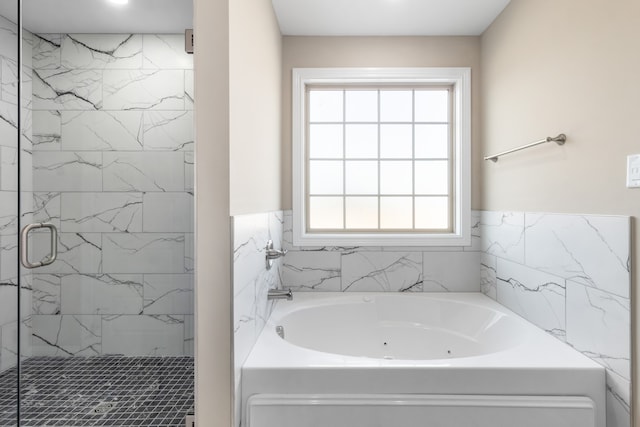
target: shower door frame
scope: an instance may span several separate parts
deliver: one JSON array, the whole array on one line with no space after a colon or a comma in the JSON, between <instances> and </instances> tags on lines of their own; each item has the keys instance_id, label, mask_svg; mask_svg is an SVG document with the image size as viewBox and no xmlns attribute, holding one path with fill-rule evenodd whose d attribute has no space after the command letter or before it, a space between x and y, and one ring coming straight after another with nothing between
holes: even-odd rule
<instances>
[{"instance_id":1,"label":"shower door frame","mask_svg":"<svg viewBox=\"0 0 640 427\"><path fill-rule=\"evenodd\" d=\"M16 223L17 253L15 261L17 268L17 289L16 294L17 314L16 322L17 326L16 331L16 346L17 350L16 361L16 426L20 427L21 421L21 411L22 395L21 391L22 365L22 342L21 338L22 332L22 269L20 263L20 255L23 250L23 243L20 234L22 227L22 210L21 206L22 198L22 181L21 177L22 167L22 140L23 126L22 121L23 93L22 86L23 80L22 76L23 70L23 51L22 0L16 0L17 52L17 129L16 182L17 187L16 196L16 214L17 218Z\"/></svg>"}]
</instances>

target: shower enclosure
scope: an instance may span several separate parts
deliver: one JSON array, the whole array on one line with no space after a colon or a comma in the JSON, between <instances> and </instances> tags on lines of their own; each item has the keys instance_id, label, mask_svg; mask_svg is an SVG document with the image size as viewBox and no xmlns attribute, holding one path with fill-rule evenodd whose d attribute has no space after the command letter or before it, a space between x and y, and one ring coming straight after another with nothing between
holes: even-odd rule
<instances>
[{"instance_id":1,"label":"shower enclosure","mask_svg":"<svg viewBox=\"0 0 640 427\"><path fill-rule=\"evenodd\" d=\"M80 33L44 31L35 23L18 10L31 0L3 2L0 9L0 426L182 425L193 404L193 79L191 56L185 53L183 34L120 32Z\"/></svg>"}]
</instances>

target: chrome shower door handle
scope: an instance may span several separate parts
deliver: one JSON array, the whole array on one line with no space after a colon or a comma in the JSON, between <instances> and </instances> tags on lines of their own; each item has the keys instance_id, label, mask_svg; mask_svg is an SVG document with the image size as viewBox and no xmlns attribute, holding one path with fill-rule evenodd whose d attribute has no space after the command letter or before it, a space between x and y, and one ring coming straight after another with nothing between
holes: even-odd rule
<instances>
[{"instance_id":1,"label":"chrome shower door handle","mask_svg":"<svg viewBox=\"0 0 640 427\"><path fill-rule=\"evenodd\" d=\"M22 229L20 237L21 241L21 249L20 258L22 265L26 268L31 269L51 264L57 259L57 250L58 236L57 229L52 223L35 223L27 225ZM50 253L44 260L33 263L28 260L28 236L31 230L38 229L40 228L49 228L51 239Z\"/></svg>"}]
</instances>

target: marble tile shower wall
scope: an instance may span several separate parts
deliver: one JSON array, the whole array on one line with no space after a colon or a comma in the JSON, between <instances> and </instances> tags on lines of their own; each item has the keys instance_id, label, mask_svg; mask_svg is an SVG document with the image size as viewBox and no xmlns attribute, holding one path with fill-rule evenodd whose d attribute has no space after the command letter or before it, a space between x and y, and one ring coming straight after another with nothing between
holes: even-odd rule
<instances>
[{"instance_id":1,"label":"marble tile shower wall","mask_svg":"<svg viewBox=\"0 0 640 427\"><path fill-rule=\"evenodd\" d=\"M18 34L16 24L5 18L0 16L0 372L17 364L17 335L18 327L17 292L18 279L17 236L18 230L17 213L18 193L17 160L20 152L23 171L31 169L31 141L32 115L31 76L32 36L27 31L23 33L22 105L21 115L22 121L21 152L18 146L18 81L17 40ZM31 294L31 275L27 272L21 276L21 354L25 357L30 356ZM23 174L21 182L23 223L31 222L32 180L30 174Z\"/></svg>"},{"instance_id":2,"label":"marble tile shower wall","mask_svg":"<svg viewBox=\"0 0 640 427\"><path fill-rule=\"evenodd\" d=\"M40 34L33 36L33 214L36 221L52 221L59 229L59 259L53 265L36 270L33 276L33 354L38 355L95 355L99 354L160 355L192 354L193 342L193 74L191 57L184 53L183 35L124 35ZM46 248L45 236L35 236L34 248Z\"/></svg>"},{"instance_id":3,"label":"marble tile shower wall","mask_svg":"<svg viewBox=\"0 0 640 427\"><path fill-rule=\"evenodd\" d=\"M282 211L274 212L234 216L232 220L233 240L233 278L234 300L234 368L236 401L236 422L240 422L240 380L241 368L263 329L271 313L273 303L267 300L268 289L281 287L280 279L282 259L275 260L270 269L266 269L265 258L265 248L268 240L272 240L276 249L281 248L282 242L284 220Z\"/></svg>"},{"instance_id":4,"label":"marble tile shower wall","mask_svg":"<svg viewBox=\"0 0 640 427\"><path fill-rule=\"evenodd\" d=\"M298 247L293 245L292 236L292 211L284 211L284 226L283 247L289 251L283 260L282 271L282 280L284 287L299 291L343 291L368 292L373 291L426 292L479 292L480 256L479 212L472 212L472 245L467 247Z\"/></svg>"},{"instance_id":5,"label":"marble tile shower wall","mask_svg":"<svg viewBox=\"0 0 640 427\"><path fill-rule=\"evenodd\" d=\"M630 320L630 217L552 214L512 212L482 212L480 226L482 250L481 291L607 368L607 427L630 426L631 337Z\"/></svg>"}]
</instances>

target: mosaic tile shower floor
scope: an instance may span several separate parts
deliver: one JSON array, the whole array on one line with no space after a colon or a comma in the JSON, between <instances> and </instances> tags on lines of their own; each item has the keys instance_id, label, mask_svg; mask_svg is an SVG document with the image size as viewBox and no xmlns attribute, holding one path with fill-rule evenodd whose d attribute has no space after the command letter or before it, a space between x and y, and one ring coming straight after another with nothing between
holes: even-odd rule
<instances>
[{"instance_id":1,"label":"mosaic tile shower floor","mask_svg":"<svg viewBox=\"0 0 640 427\"><path fill-rule=\"evenodd\" d=\"M194 389L194 365L192 357L143 357L96 356L67 358L49 357L34 357L22 362L22 386L21 427L38 426L62 426L67 427L84 426L126 426L181 427L185 425L185 415L193 411ZM0 427L15 426L15 368L0 374Z\"/></svg>"}]
</instances>

